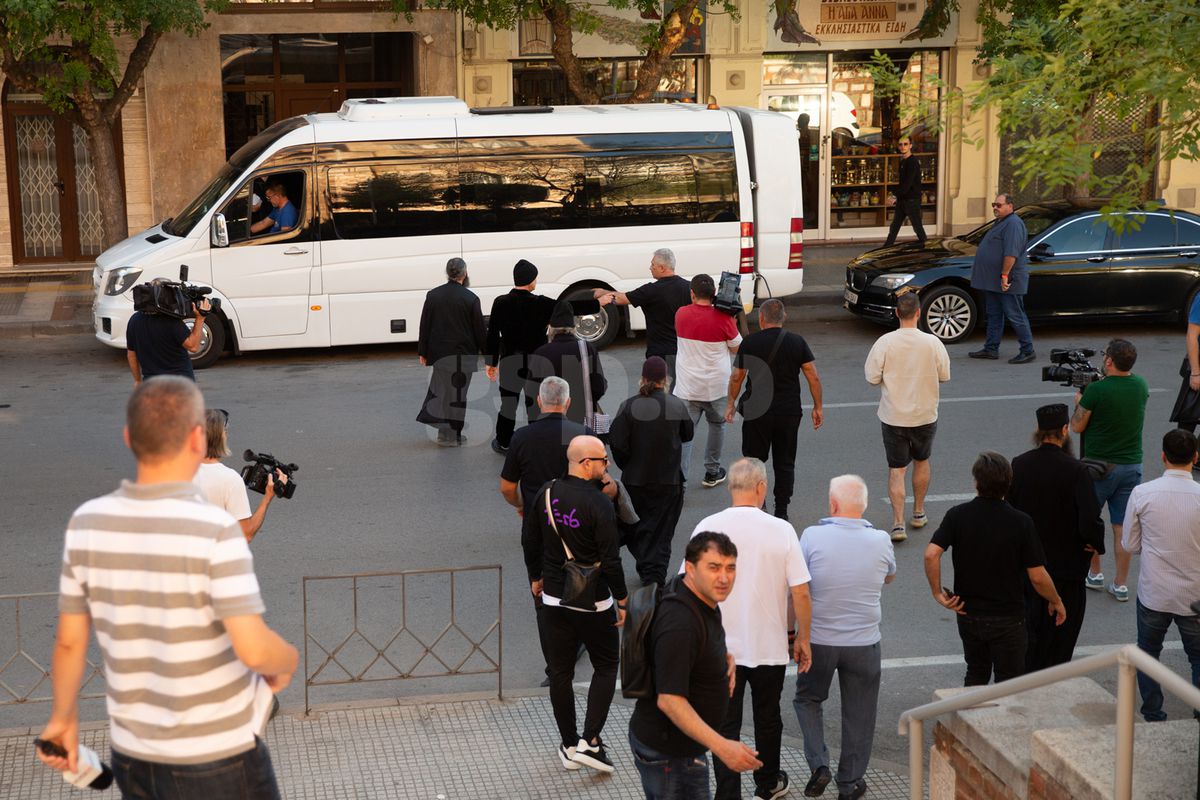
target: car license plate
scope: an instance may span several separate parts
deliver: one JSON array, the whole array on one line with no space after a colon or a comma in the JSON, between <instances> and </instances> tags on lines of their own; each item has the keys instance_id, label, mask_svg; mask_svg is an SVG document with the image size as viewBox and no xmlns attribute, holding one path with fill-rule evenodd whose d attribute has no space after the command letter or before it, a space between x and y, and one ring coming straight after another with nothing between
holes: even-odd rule
<instances>
[{"instance_id":1,"label":"car license plate","mask_svg":"<svg viewBox=\"0 0 1200 800\"><path fill-rule=\"evenodd\" d=\"M849 289L845 289L844 298L846 302L852 305L856 305L859 299L859 295Z\"/></svg>"}]
</instances>

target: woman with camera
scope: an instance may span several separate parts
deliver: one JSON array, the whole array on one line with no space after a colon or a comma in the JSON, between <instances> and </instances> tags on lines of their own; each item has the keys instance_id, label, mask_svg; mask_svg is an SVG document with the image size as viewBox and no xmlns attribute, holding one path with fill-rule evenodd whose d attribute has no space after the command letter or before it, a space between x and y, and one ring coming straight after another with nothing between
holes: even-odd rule
<instances>
[{"instance_id":1,"label":"woman with camera","mask_svg":"<svg viewBox=\"0 0 1200 800\"><path fill-rule=\"evenodd\" d=\"M205 415L207 450L206 457L199 467L194 480L210 503L224 509L238 520L247 542L251 542L263 524L269 506L275 496L274 485L276 478L285 484L288 478L278 469L273 477L268 475L263 497L255 511L251 514L248 496L241 476L237 471L222 464L220 459L230 454L227 441L229 414L223 409L207 409Z\"/></svg>"}]
</instances>

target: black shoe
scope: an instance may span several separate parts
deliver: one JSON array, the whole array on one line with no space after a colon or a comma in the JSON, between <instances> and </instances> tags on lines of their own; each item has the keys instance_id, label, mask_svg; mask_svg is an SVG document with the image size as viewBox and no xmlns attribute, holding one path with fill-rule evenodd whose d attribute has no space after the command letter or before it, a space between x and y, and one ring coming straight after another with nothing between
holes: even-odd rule
<instances>
[{"instance_id":1,"label":"black shoe","mask_svg":"<svg viewBox=\"0 0 1200 800\"><path fill-rule=\"evenodd\" d=\"M727 470L721 466L714 472L707 472L702 481L702 486L710 488L714 487L724 482L727 478Z\"/></svg>"},{"instance_id":2,"label":"black shoe","mask_svg":"<svg viewBox=\"0 0 1200 800\"><path fill-rule=\"evenodd\" d=\"M843 793L839 791L838 800L860 800L866 793L867 788L865 780L860 779L849 793Z\"/></svg>"},{"instance_id":3,"label":"black shoe","mask_svg":"<svg viewBox=\"0 0 1200 800\"><path fill-rule=\"evenodd\" d=\"M822 795L826 787L832 779L832 775L830 769L826 766L821 766L815 770L805 788L804 793L806 797L818 797Z\"/></svg>"},{"instance_id":4,"label":"black shoe","mask_svg":"<svg viewBox=\"0 0 1200 800\"><path fill-rule=\"evenodd\" d=\"M575 752L572 760L577 763L605 773L612 773L615 769L613 763L607 754L606 749L602 741L597 737L596 744L589 744L586 740L581 738L575 748Z\"/></svg>"},{"instance_id":5,"label":"black shoe","mask_svg":"<svg viewBox=\"0 0 1200 800\"><path fill-rule=\"evenodd\" d=\"M757 800L777 800L788 794L790 787L788 776L785 771L780 770L776 785L771 789L758 789L753 797Z\"/></svg>"},{"instance_id":6,"label":"black shoe","mask_svg":"<svg viewBox=\"0 0 1200 800\"><path fill-rule=\"evenodd\" d=\"M491 442L491 449L496 453L501 455L505 455L509 448L500 444L497 438L493 438Z\"/></svg>"},{"instance_id":7,"label":"black shoe","mask_svg":"<svg viewBox=\"0 0 1200 800\"><path fill-rule=\"evenodd\" d=\"M1036 354L1033 350L1025 353L1020 353L1008 360L1008 364L1023 364L1032 362L1036 360Z\"/></svg>"},{"instance_id":8,"label":"black shoe","mask_svg":"<svg viewBox=\"0 0 1200 800\"><path fill-rule=\"evenodd\" d=\"M980 359L997 360L999 357L997 352L984 349L969 352L968 355L971 358Z\"/></svg>"}]
</instances>

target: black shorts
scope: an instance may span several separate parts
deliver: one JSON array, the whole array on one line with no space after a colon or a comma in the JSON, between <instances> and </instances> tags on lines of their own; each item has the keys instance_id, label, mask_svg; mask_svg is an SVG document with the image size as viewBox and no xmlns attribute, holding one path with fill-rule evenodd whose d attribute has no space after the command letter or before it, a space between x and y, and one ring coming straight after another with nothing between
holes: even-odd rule
<instances>
[{"instance_id":1,"label":"black shorts","mask_svg":"<svg viewBox=\"0 0 1200 800\"><path fill-rule=\"evenodd\" d=\"M898 427L882 423L882 430L885 452L889 468L896 469L905 467L914 460L921 461L928 460L931 454L933 440L936 430L936 422L925 425L913 427Z\"/></svg>"}]
</instances>

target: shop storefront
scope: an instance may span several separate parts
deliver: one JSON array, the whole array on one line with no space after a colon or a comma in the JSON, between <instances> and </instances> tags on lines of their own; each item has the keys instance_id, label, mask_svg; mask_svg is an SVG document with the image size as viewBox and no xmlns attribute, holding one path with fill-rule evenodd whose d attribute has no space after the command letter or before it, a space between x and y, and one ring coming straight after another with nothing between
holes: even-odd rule
<instances>
[{"instance_id":1,"label":"shop storefront","mask_svg":"<svg viewBox=\"0 0 1200 800\"><path fill-rule=\"evenodd\" d=\"M901 39L920 19L916 3L823 0L818 4L799 4L799 16L773 30L763 61L761 107L783 113L796 122L805 210L805 230L812 240L878 239L886 236L894 214L891 196L898 181L900 156L897 144L901 137L909 137L920 164L922 215L927 232L941 230L945 144L935 120L922 118L920 108L939 99L939 77L945 73L943 42L939 39L925 39L920 47L898 47ZM904 74L907 90L899 97L882 97L870 72L872 55L878 49ZM900 235L912 235L907 224Z\"/></svg>"}]
</instances>

